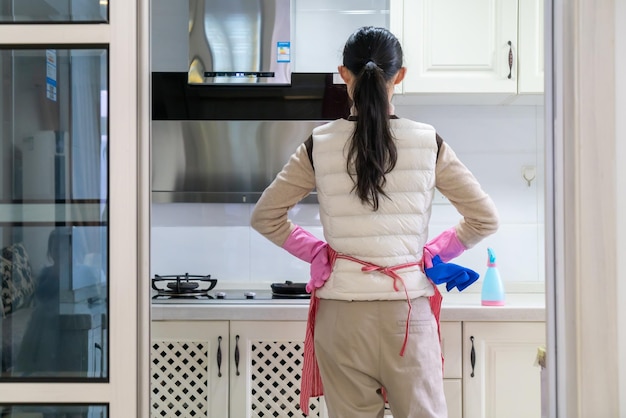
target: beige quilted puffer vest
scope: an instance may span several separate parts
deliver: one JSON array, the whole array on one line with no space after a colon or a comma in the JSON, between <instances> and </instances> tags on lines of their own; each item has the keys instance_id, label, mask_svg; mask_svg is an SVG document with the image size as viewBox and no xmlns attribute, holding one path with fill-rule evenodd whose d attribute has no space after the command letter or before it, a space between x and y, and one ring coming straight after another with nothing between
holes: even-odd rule
<instances>
[{"instance_id":1,"label":"beige quilted puffer vest","mask_svg":"<svg viewBox=\"0 0 626 418\"><path fill-rule=\"evenodd\" d=\"M436 132L432 126L405 119L391 119L392 133L397 141L398 159L394 170L386 176L385 192L389 198L380 197L378 211L372 211L370 206L361 202L352 190L354 183L346 172L347 143L352 132L355 122L341 119L316 128L313 133L313 156L321 222L324 229L325 239L334 250L380 266L387 267L421 260L423 248L428 234L428 227L435 184L435 170L437 154ZM345 300L396 300L407 298L402 288L397 293L393 287L393 280L388 276L379 272L362 273L360 264L347 260L337 259L331 276L324 286L315 293L319 298ZM433 287L419 266L398 271L405 284L410 298L433 295Z\"/></svg>"}]
</instances>

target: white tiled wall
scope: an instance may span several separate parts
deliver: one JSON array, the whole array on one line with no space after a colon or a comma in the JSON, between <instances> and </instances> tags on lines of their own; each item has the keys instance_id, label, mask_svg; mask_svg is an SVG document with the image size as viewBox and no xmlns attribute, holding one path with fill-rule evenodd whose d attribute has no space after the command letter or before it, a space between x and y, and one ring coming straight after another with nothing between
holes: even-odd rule
<instances>
[{"instance_id":1,"label":"white tiled wall","mask_svg":"<svg viewBox=\"0 0 626 418\"><path fill-rule=\"evenodd\" d=\"M449 143L495 201L501 216L501 226L498 232L457 258L455 262L474 269L482 275L486 267L487 246L494 249L502 279L506 282L544 282L544 237L543 106L404 106L396 108L396 114L434 125L444 140ZM222 282L278 282L286 280L304 281L308 279L308 264L298 260L265 239L249 227L249 219L252 206L244 204L153 204L152 212L151 263L152 274L210 274ZM433 207L430 233L431 237L458 222L460 216L450 204L438 204ZM297 205L290 214L291 220L322 238L316 205ZM536 178L529 184L522 176L522 167L536 166ZM480 291L477 283L472 289Z\"/></svg>"}]
</instances>

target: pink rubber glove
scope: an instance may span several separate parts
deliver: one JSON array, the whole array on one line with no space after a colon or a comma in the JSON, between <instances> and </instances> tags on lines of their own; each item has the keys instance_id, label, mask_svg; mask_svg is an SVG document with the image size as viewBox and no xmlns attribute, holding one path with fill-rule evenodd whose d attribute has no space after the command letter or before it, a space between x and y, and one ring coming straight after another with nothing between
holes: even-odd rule
<instances>
[{"instance_id":1,"label":"pink rubber glove","mask_svg":"<svg viewBox=\"0 0 626 418\"><path fill-rule=\"evenodd\" d=\"M432 260L436 255L440 256L442 262L447 262L463 253L467 249L459 240L457 236L455 227L449 228L451 229L446 230L425 245L423 253L424 268L432 268L433 266Z\"/></svg>"},{"instance_id":2,"label":"pink rubber glove","mask_svg":"<svg viewBox=\"0 0 626 418\"><path fill-rule=\"evenodd\" d=\"M322 287L330 275L332 268L329 261L328 252L328 244L314 236L297 225L291 233L283 245L283 249L287 251L298 258L311 264L310 273L310 279L306 286L306 290L309 294L315 289Z\"/></svg>"}]
</instances>

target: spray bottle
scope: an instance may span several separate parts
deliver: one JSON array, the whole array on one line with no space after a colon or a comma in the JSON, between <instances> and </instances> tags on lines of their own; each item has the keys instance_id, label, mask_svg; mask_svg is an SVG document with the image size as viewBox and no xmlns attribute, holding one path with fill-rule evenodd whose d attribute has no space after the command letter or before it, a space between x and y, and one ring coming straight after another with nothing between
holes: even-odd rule
<instances>
[{"instance_id":1,"label":"spray bottle","mask_svg":"<svg viewBox=\"0 0 626 418\"><path fill-rule=\"evenodd\" d=\"M505 295L503 286L499 272L496 266L496 258L493 249L488 248L488 257L487 270L485 274L482 286L481 299L483 306L503 306L505 303Z\"/></svg>"}]
</instances>

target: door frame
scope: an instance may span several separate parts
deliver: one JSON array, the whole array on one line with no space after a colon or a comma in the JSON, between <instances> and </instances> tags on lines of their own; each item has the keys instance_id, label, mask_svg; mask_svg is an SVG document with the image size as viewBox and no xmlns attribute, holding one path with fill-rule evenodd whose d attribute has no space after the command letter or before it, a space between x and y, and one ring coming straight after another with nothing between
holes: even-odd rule
<instances>
[{"instance_id":1,"label":"door frame","mask_svg":"<svg viewBox=\"0 0 626 418\"><path fill-rule=\"evenodd\" d=\"M626 380L626 336L623 331L626 320L626 289L623 284L626 264L624 257L626 226L623 215L626 206L624 170L622 162L626 157L626 149L617 136L626 132L626 126L618 110L624 111L626 94L624 82L618 76L623 70L618 64L626 64L622 27L626 17L624 2L610 0L597 3L581 0L564 1L548 0L546 16L551 42L546 44L546 143L550 145L546 171L552 177L547 179L546 199L550 199L546 207L546 286L547 290L546 309L548 325L547 348L549 417L620 416L626 407L626 400L620 398L620 380Z\"/></svg>"},{"instance_id":2,"label":"door frame","mask_svg":"<svg viewBox=\"0 0 626 418\"><path fill-rule=\"evenodd\" d=\"M108 404L110 417L125 416L149 417L149 327L150 321L149 278L149 212L150 208L149 185L150 161L149 150L150 90L149 49L149 0L110 1L109 8L109 24L16 24L0 25L0 39L2 44L17 48L23 45L47 46L108 45L109 49L109 275L109 383L0 383L0 403L83 404Z\"/></svg>"}]
</instances>

